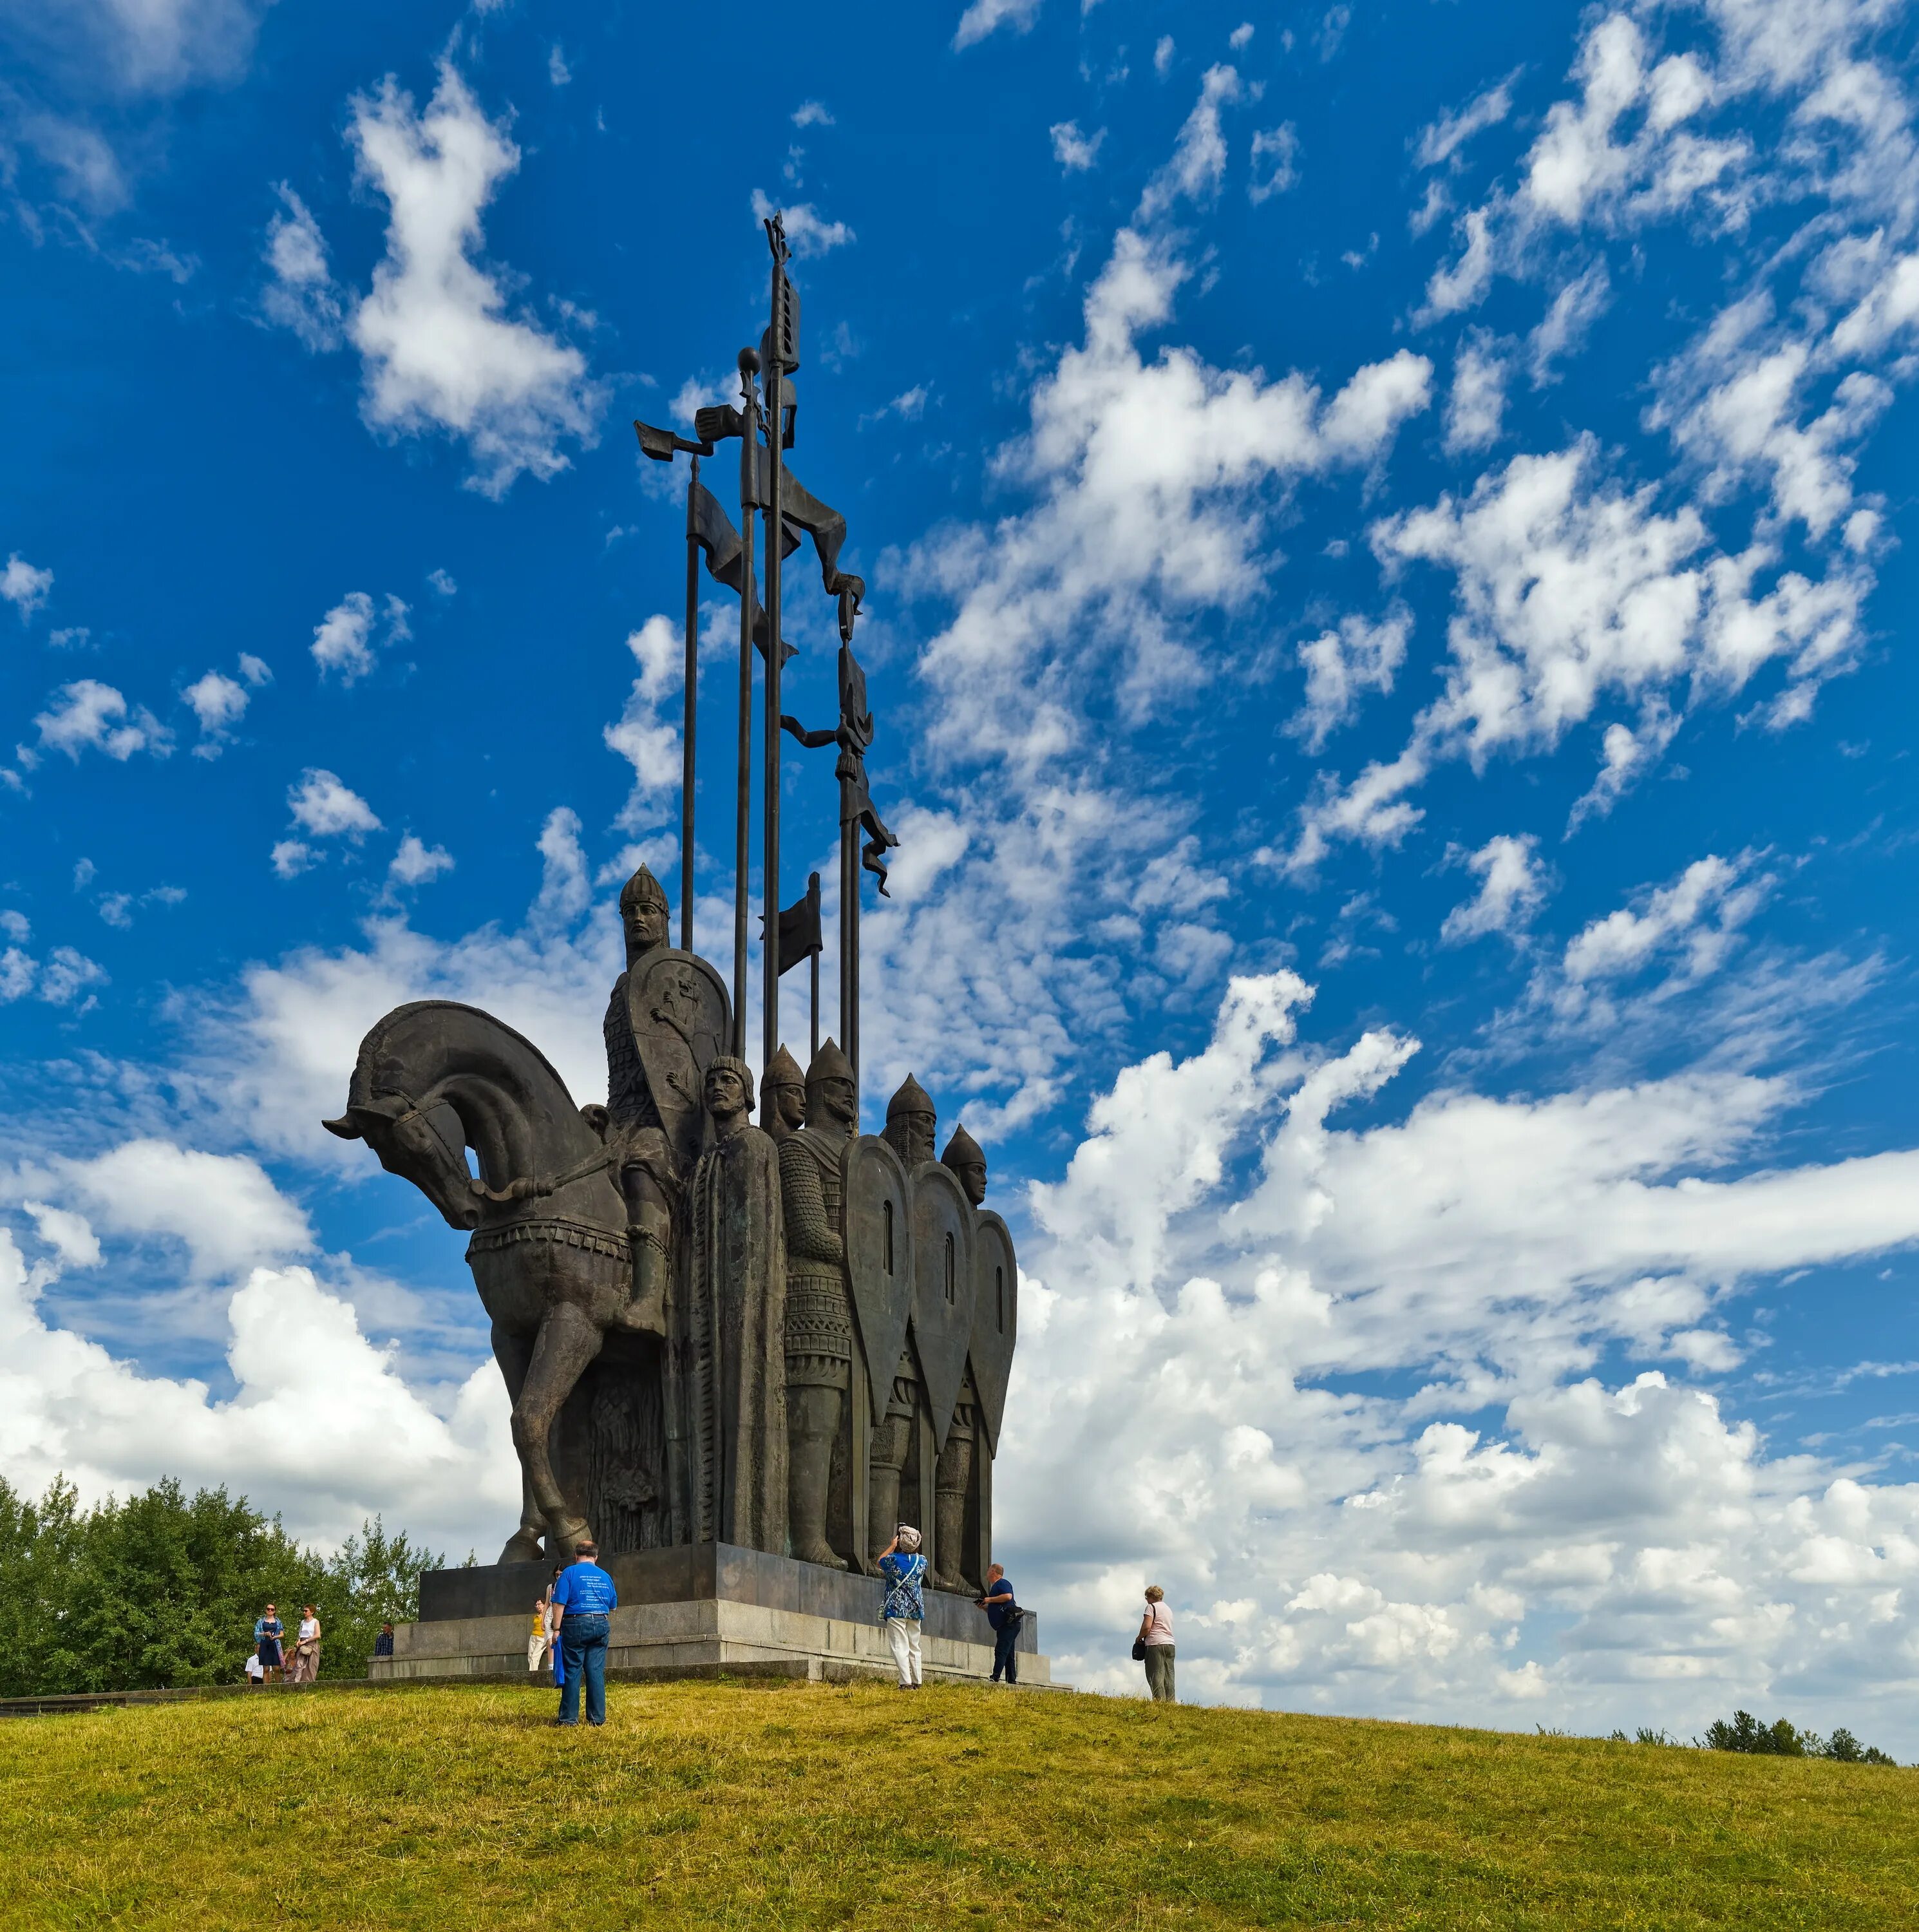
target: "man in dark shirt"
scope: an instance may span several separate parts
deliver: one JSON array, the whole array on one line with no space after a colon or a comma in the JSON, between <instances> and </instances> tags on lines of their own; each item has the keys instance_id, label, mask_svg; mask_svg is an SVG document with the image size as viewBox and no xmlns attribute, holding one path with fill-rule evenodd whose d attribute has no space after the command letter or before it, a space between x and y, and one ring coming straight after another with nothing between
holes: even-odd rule
<instances>
[{"instance_id":1,"label":"man in dark shirt","mask_svg":"<svg viewBox=\"0 0 1919 1932\"><path fill-rule=\"evenodd\" d=\"M376 1638L373 1654L375 1658L391 1658L394 1653L394 1626L391 1622L383 1622L381 1632Z\"/></svg>"},{"instance_id":2,"label":"man in dark shirt","mask_svg":"<svg viewBox=\"0 0 1919 1932\"><path fill-rule=\"evenodd\" d=\"M589 1540L575 1545L576 1562L563 1571L553 1587L551 1598L565 1670L557 1724L567 1726L577 1723L582 1681L585 1687L587 1722L596 1727L604 1724L605 1715L604 1675L610 1633L610 1616L618 1604L613 1580L596 1564L597 1546Z\"/></svg>"},{"instance_id":3,"label":"man in dark shirt","mask_svg":"<svg viewBox=\"0 0 1919 1932\"><path fill-rule=\"evenodd\" d=\"M1019 1623L1013 1588L1001 1565L994 1564L988 1570L985 1594L976 1603L985 1611L994 1635L994 1660L991 1680L997 1683L1003 1677L1008 1684L1017 1684L1017 1644Z\"/></svg>"}]
</instances>

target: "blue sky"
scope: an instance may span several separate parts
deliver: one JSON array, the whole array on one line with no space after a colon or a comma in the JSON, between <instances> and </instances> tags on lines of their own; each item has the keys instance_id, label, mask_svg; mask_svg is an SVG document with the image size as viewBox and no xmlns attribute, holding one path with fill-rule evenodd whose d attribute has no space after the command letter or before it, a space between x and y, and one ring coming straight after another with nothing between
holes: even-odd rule
<instances>
[{"instance_id":1,"label":"blue sky","mask_svg":"<svg viewBox=\"0 0 1919 1932\"><path fill-rule=\"evenodd\" d=\"M1911 1094L1913 386L1919 314L1912 10L1893 1L1258 8L1001 0L790 20L749 6L727 40L668 10L271 7L236 0L0 4L4 465L0 470L0 1304L10 1336L0 1468L31 1487L64 1468L94 1493L172 1472L240 1485L322 1538L376 1509L460 1551L502 1538L514 1495L503 1403L457 1239L412 1195L323 1135L365 1027L401 999L445 994L498 1010L595 1098L617 881L643 856L677 894L679 486L635 452L631 418L688 424L764 320L763 206L785 207L805 306L796 472L848 516L879 733L870 770L901 846L892 904L867 902L868 1109L910 1069L985 1142L1026 1274L1022 1350L998 1478L1004 1550L1070 1678L1117 1688L1140 1583L1167 1585L1192 1694L1225 1700L1516 1724L1699 1726L1739 1702L1919 1754L1919 1358L1909 1313L1919 1192ZM699 939L727 959L736 607L713 591L701 686ZM835 868L829 764L787 764L786 897ZM790 708L823 722L832 707L832 608L805 571L789 604Z\"/></svg>"}]
</instances>

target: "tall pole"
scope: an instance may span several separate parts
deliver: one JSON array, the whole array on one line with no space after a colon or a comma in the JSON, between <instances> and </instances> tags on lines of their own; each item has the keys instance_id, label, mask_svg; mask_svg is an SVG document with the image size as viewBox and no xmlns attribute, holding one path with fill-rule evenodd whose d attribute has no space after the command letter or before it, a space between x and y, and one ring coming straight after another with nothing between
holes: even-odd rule
<instances>
[{"instance_id":1,"label":"tall pole","mask_svg":"<svg viewBox=\"0 0 1919 1932\"><path fill-rule=\"evenodd\" d=\"M782 340L782 302L784 250L783 226L775 220L766 224L772 262L766 370L768 491L765 508L767 646L765 682L763 972L763 1067L771 1066L780 1046L779 996L781 965L779 953L780 885L781 573L784 530L781 508L785 377Z\"/></svg>"},{"instance_id":2,"label":"tall pole","mask_svg":"<svg viewBox=\"0 0 1919 1932\"><path fill-rule=\"evenodd\" d=\"M754 512L757 506L757 405L754 378L760 358L751 347L741 350L739 358L743 414L741 464L741 650L738 746L732 1054L745 1058L748 928L748 877L750 866L750 809L753 678L753 622L756 598L754 553Z\"/></svg>"},{"instance_id":3,"label":"tall pole","mask_svg":"<svg viewBox=\"0 0 1919 1932\"><path fill-rule=\"evenodd\" d=\"M699 484L700 458L692 457L688 494L684 676L685 686L682 813L681 947L689 952L693 948L694 916L695 752L697 704L699 551L695 539L695 502Z\"/></svg>"},{"instance_id":4,"label":"tall pole","mask_svg":"<svg viewBox=\"0 0 1919 1932\"><path fill-rule=\"evenodd\" d=\"M811 908L810 926L815 944L809 958L811 988L811 1054L816 1057L819 1050L820 965L819 927L820 874L814 872L808 875L808 897Z\"/></svg>"},{"instance_id":5,"label":"tall pole","mask_svg":"<svg viewBox=\"0 0 1919 1932\"><path fill-rule=\"evenodd\" d=\"M857 1097L859 1076L858 961L859 883L854 826L850 820L849 778L841 778L841 817L839 1010L841 1047L852 1066Z\"/></svg>"}]
</instances>

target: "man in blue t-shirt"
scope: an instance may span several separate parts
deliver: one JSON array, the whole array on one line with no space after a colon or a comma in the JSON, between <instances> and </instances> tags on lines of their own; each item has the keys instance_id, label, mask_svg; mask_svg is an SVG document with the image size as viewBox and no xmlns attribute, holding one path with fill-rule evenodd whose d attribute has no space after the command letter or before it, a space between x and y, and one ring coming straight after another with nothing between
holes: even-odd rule
<instances>
[{"instance_id":1,"label":"man in blue t-shirt","mask_svg":"<svg viewBox=\"0 0 1919 1932\"><path fill-rule=\"evenodd\" d=\"M1002 1566L994 1563L988 1570L985 1594L976 1603L986 1612L989 1624L994 1632L994 1658L991 1681L1017 1684L1017 1641L1020 1625L1013 1588Z\"/></svg>"},{"instance_id":2,"label":"man in blue t-shirt","mask_svg":"<svg viewBox=\"0 0 1919 1932\"><path fill-rule=\"evenodd\" d=\"M568 1726L577 1723L581 1684L584 1679L587 1722L596 1726L604 1724L605 1715L604 1678L611 1612L617 1605L617 1594L611 1577L596 1564L597 1546L589 1540L576 1545L574 1563L562 1573L552 1592L556 1637L562 1646L565 1680L561 1690L558 1724Z\"/></svg>"}]
</instances>

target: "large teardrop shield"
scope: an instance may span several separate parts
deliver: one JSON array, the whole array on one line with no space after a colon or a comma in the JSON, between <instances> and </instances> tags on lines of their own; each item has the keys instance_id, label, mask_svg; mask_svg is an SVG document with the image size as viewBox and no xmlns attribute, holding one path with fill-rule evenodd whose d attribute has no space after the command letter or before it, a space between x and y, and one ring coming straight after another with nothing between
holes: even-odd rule
<instances>
[{"instance_id":1,"label":"large teardrop shield","mask_svg":"<svg viewBox=\"0 0 1919 1932\"><path fill-rule=\"evenodd\" d=\"M690 1179L704 1138L703 1080L713 1058L726 1053L730 1033L727 989L716 969L698 956L677 948L659 948L645 955L627 974L628 1015L646 1082L683 1181Z\"/></svg>"},{"instance_id":2,"label":"large teardrop shield","mask_svg":"<svg viewBox=\"0 0 1919 1932\"><path fill-rule=\"evenodd\" d=\"M964 1376L976 1296L973 1211L954 1173L937 1161L917 1166L911 1175L914 1287L912 1324L938 1448L943 1448Z\"/></svg>"},{"instance_id":3,"label":"large teardrop shield","mask_svg":"<svg viewBox=\"0 0 1919 1932\"><path fill-rule=\"evenodd\" d=\"M843 1232L853 1304L868 1373L875 1426L883 1424L913 1308L913 1277L910 1192L906 1170L891 1145L877 1136L861 1136L848 1142L844 1155Z\"/></svg>"},{"instance_id":4,"label":"large teardrop shield","mask_svg":"<svg viewBox=\"0 0 1919 1932\"><path fill-rule=\"evenodd\" d=\"M975 1215L975 1275L976 1287L969 1348L974 1382L991 1452L996 1455L1017 1333L1018 1274L1010 1233L1000 1215L983 1209Z\"/></svg>"}]
</instances>

